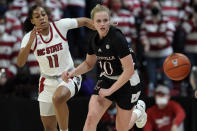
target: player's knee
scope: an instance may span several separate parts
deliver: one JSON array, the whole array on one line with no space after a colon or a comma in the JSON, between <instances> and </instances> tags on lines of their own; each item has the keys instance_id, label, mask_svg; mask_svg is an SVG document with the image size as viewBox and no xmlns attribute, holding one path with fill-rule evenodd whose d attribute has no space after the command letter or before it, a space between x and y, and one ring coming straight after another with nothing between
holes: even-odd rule
<instances>
[{"instance_id":1,"label":"player's knee","mask_svg":"<svg viewBox=\"0 0 197 131\"><path fill-rule=\"evenodd\" d=\"M52 98L53 104L55 105L59 103L61 103L62 99L61 101L62 97L55 94L54 94Z\"/></svg>"},{"instance_id":2,"label":"player's knee","mask_svg":"<svg viewBox=\"0 0 197 131\"><path fill-rule=\"evenodd\" d=\"M52 98L53 104L56 105L56 104L60 104L66 101L66 96L64 95L59 94L58 96L58 94L54 94Z\"/></svg>"},{"instance_id":3,"label":"player's knee","mask_svg":"<svg viewBox=\"0 0 197 131\"><path fill-rule=\"evenodd\" d=\"M68 101L68 100L70 97L70 93L69 89L65 88L67 89L63 88L60 87L58 90L58 91L55 92L52 98L53 104L58 104Z\"/></svg>"}]
</instances>

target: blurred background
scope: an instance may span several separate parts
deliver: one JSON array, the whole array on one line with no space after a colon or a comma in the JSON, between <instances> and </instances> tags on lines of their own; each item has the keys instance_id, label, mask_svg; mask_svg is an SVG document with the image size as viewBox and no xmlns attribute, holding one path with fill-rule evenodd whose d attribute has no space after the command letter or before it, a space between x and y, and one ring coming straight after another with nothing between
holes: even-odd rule
<instances>
[{"instance_id":1,"label":"blurred background","mask_svg":"<svg viewBox=\"0 0 197 131\"><path fill-rule=\"evenodd\" d=\"M126 38L130 47L135 51L138 60L137 64L139 68L139 72L143 85L143 93L141 97L147 104L147 109L155 104L155 88L159 85L164 85L169 87L171 99L177 102L183 109L185 113L185 117L179 124L184 127L178 131L197 131L197 101L194 97L194 91L196 87L197 74L195 74L191 85L190 75L182 81L173 81L167 78L163 72L163 63L166 57L174 52L183 53L189 58L194 72L197 65L197 0L0 0L0 99L0 130L5 131L43 131L42 124L40 118L38 100L37 102L38 92L38 86L40 73L38 64L32 52L30 54L27 62L23 68L18 68L16 64L17 56L20 49L20 43L25 33L23 29L23 24L27 16L29 8L36 4L48 7L50 14L49 21L55 21L64 18L89 17L91 9L97 4L101 4L107 6L111 11L111 22L117 23L117 27L122 31ZM97 66L93 70L84 75L81 89L77 95L69 101L70 114L69 125L70 131L81 131L84 124L88 109L88 102L97 81ZM68 31L68 40L70 51L76 66L80 64L85 58L87 50L87 46L88 39L92 31L84 27ZM98 131L115 131L115 115L116 111L113 104L103 117L98 126ZM144 130L135 128L131 130Z\"/></svg>"}]
</instances>

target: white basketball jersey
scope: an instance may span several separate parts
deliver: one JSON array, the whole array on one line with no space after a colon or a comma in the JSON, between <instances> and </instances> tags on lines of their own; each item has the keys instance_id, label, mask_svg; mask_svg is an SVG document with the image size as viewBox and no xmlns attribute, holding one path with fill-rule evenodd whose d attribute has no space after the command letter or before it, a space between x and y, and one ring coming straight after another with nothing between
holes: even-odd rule
<instances>
[{"instance_id":1,"label":"white basketball jersey","mask_svg":"<svg viewBox=\"0 0 197 131\"><path fill-rule=\"evenodd\" d=\"M32 49L34 50L34 54L39 64L40 68L41 74L49 75L50 76L61 75L63 71L68 70L72 70L74 67L73 61L71 56L70 53L68 43L66 37L65 37L68 30L68 29L77 27L77 22L70 19L66 20L68 21L64 20L63 22L50 23L50 28L48 36L38 35L37 35L35 41L34 39L34 44L32 44ZM25 38L24 38L22 42L22 44L21 48L24 47L23 42ZM66 29L62 29L63 26L67 28ZM65 26L65 22L66 23L68 24ZM69 25L70 22L70 27L68 27ZM64 23L64 25L62 25L63 23ZM64 33L64 34L62 33L63 31ZM29 35L31 34L26 34Z\"/></svg>"}]
</instances>

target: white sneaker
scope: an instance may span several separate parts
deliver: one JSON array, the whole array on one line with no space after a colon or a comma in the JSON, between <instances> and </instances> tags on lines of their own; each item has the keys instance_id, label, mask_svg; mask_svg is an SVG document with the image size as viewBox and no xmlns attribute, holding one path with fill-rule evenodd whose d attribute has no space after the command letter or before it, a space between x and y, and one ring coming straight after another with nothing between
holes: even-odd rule
<instances>
[{"instance_id":1,"label":"white sneaker","mask_svg":"<svg viewBox=\"0 0 197 131\"><path fill-rule=\"evenodd\" d=\"M134 109L135 110L139 112L140 111L141 112L140 115L136 121L137 122L135 122L137 127L139 128L143 128L145 125L147 121L147 113L145 112L146 106L144 101L140 100L138 100L137 104Z\"/></svg>"}]
</instances>

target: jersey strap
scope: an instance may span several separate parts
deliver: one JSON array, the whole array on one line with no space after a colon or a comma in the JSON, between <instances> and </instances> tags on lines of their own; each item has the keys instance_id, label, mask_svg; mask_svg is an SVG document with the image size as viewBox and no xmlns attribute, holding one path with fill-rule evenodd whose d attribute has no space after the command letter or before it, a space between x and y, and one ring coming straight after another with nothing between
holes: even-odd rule
<instances>
[{"instance_id":1,"label":"jersey strap","mask_svg":"<svg viewBox=\"0 0 197 131\"><path fill-rule=\"evenodd\" d=\"M64 38L62 34L60 32L56 26L54 22L52 22L53 25L57 32L64 41L67 41L67 38Z\"/></svg>"},{"instance_id":2,"label":"jersey strap","mask_svg":"<svg viewBox=\"0 0 197 131\"><path fill-rule=\"evenodd\" d=\"M51 31L51 36L49 40L47 41L44 40L41 34L40 35L41 40L46 44L48 44L50 41L51 43L51 41L53 38L53 31L51 27L51 25L49 25L50 33Z\"/></svg>"}]
</instances>

